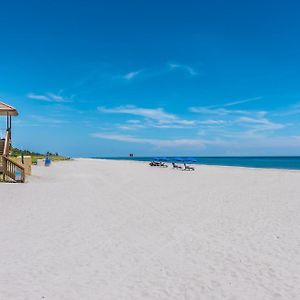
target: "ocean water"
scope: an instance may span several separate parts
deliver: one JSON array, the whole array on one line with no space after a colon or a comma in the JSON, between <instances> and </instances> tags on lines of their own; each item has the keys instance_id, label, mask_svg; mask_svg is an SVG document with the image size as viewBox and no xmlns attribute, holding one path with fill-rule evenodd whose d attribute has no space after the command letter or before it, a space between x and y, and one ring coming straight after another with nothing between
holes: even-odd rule
<instances>
[{"instance_id":1,"label":"ocean water","mask_svg":"<svg viewBox=\"0 0 300 300\"><path fill-rule=\"evenodd\" d=\"M293 157L191 157L197 162L193 162L193 164L213 165L226 166L248 167L255 168L270 168L281 169L300 170L300 156L295 156ZM154 159L151 157L113 157L105 157L107 159L122 160L145 161L150 161ZM163 157L170 161L176 161L176 157ZM185 159L185 157L180 157L181 159ZM97 158L104 158L104 157L94 157Z\"/></svg>"}]
</instances>

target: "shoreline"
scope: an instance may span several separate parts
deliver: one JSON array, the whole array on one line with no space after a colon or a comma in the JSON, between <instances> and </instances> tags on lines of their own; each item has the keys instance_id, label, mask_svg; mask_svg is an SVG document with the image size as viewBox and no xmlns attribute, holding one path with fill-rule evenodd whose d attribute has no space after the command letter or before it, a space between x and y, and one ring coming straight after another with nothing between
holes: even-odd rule
<instances>
[{"instance_id":1,"label":"shoreline","mask_svg":"<svg viewBox=\"0 0 300 300\"><path fill-rule=\"evenodd\" d=\"M199 166L216 167L229 168L239 168L243 169L260 170L265 170L284 171L289 171L296 172L300 173L300 169L296 169L278 168L274 168L258 167L238 166L223 165L209 164L199 163L201 162L197 163L186 163L189 165L195 166L196 169L198 165ZM75 159L91 159L96 160L115 161L125 161L132 162L145 163L149 163L150 161L134 159L125 159L127 158L122 159L116 158L118 159L110 158L95 158L91 157L93 158L72 158ZM167 161L166 163L170 165L169 161L168 163ZM180 163L178 162L178 164L182 164Z\"/></svg>"}]
</instances>

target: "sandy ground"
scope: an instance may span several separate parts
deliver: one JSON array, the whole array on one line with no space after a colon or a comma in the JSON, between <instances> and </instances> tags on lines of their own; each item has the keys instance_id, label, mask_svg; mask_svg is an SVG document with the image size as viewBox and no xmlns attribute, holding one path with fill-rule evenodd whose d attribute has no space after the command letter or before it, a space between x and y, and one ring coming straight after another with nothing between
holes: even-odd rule
<instances>
[{"instance_id":1,"label":"sandy ground","mask_svg":"<svg viewBox=\"0 0 300 300\"><path fill-rule=\"evenodd\" d=\"M180 299L252 299L300 299L300 171L265 170L223 167L197 166L196 172L184 172L168 169L149 167L146 163L119 161L107 161L82 159L69 162L54 163L50 168L34 167L34 174L26 184L0 184L0 299L99 299L103 300Z\"/></svg>"}]
</instances>

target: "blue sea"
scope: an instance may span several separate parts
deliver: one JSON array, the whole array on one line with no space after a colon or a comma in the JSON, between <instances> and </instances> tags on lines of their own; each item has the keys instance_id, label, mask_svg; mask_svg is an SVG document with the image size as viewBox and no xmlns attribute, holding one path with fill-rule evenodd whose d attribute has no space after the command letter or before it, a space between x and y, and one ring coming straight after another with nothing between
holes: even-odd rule
<instances>
[{"instance_id":1,"label":"blue sea","mask_svg":"<svg viewBox=\"0 0 300 300\"><path fill-rule=\"evenodd\" d=\"M264 168L300 170L300 156L296 156L292 157L192 157L192 159L196 161L192 163L194 164L226 166L249 167L254 168ZM109 157L105 157L105 159L123 160L144 161L149 161L153 160L153 157ZM163 157L170 161L176 161L176 157ZM180 157L181 159L185 159L185 157Z\"/></svg>"}]
</instances>

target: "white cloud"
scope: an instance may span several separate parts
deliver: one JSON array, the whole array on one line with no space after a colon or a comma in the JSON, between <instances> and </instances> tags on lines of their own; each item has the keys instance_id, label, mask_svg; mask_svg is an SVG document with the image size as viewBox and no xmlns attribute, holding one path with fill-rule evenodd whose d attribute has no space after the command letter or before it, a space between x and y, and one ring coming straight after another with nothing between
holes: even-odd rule
<instances>
[{"instance_id":1,"label":"white cloud","mask_svg":"<svg viewBox=\"0 0 300 300\"><path fill-rule=\"evenodd\" d=\"M126 105L128 106L121 106L113 108L99 107L98 106L98 111L105 113L127 114L133 115L140 116L156 120L175 120L177 119L175 115L167 113L161 108L149 109L151 108L141 108L134 106Z\"/></svg>"},{"instance_id":2,"label":"white cloud","mask_svg":"<svg viewBox=\"0 0 300 300\"><path fill-rule=\"evenodd\" d=\"M227 121L222 120L205 120L197 122L202 125L223 125L228 122L225 122Z\"/></svg>"},{"instance_id":3,"label":"white cloud","mask_svg":"<svg viewBox=\"0 0 300 300\"><path fill-rule=\"evenodd\" d=\"M232 113L232 111L224 108L219 108L201 107L190 107L189 110L191 112L204 114L219 115L223 116ZM246 111L240 111L238 112L242 114L247 113Z\"/></svg>"},{"instance_id":4,"label":"white cloud","mask_svg":"<svg viewBox=\"0 0 300 300\"><path fill-rule=\"evenodd\" d=\"M262 97L256 97L252 98L249 98L236 101L229 102L224 104L220 106L208 106L189 107L189 111L191 112L204 114L211 115L225 116L230 115L249 115L254 116L261 117L265 116L268 113L264 111L248 110L244 109L243 110L239 109L235 109L227 108L228 107L235 106L237 105L255 101L262 99Z\"/></svg>"},{"instance_id":5,"label":"white cloud","mask_svg":"<svg viewBox=\"0 0 300 300\"><path fill-rule=\"evenodd\" d=\"M125 124L118 125L117 128L121 129L122 130L134 130L146 128L148 127L139 120L127 120Z\"/></svg>"},{"instance_id":6,"label":"white cloud","mask_svg":"<svg viewBox=\"0 0 300 300\"><path fill-rule=\"evenodd\" d=\"M141 73L141 70L137 71L133 71L128 73L123 76L123 78L129 81L136 77L137 76Z\"/></svg>"},{"instance_id":7,"label":"white cloud","mask_svg":"<svg viewBox=\"0 0 300 300\"><path fill-rule=\"evenodd\" d=\"M248 117L242 117L238 118L236 122L241 123L259 124L269 124L270 122L270 121L264 118L262 119L256 119Z\"/></svg>"},{"instance_id":8,"label":"white cloud","mask_svg":"<svg viewBox=\"0 0 300 300\"><path fill-rule=\"evenodd\" d=\"M125 125L121 125L117 126L119 129L124 130L134 130L146 128L147 126L140 124L123 124Z\"/></svg>"},{"instance_id":9,"label":"white cloud","mask_svg":"<svg viewBox=\"0 0 300 300\"><path fill-rule=\"evenodd\" d=\"M102 113L125 114L136 116L143 119L131 119L120 125L115 126L115 129L127 130L135 130L147 128L172 129L176 128L195 129L198 131L198 135L200 139L155 139L142 138L129 135L117 134L109 134L99 133L94 135L94 137L119 141L148 144L159 146L199 145L218 145L222 146L243 141L248 139L254 141L273 135L275 131L282 129L290 125L277 122L270 119L272 113L263 111L230 109L225 107L192 107L188 110L201 114L201 119L186 120L175 114L167 112L162 108L146 108L127 105L112 108L102 107L98 107L98 111ZM229 106L237 105L232 102Z\"/></svg>"},{"instance_id":10,"label":"white cloud","mask_svg":"<svg viewBox=\"0 0 300 300\"><path fill-rule=\"evenodd\" d=\"M224 106L228 107L229 106L233 106L246 103L256 101L262 99L262 97L253 97L255 98L251 98L235 101L224 104Z\"/></svg>"},{"instance_id":11,"label":"white cloud","mask_svg":"<svg viewBox=\"0 0 300 300\"><path fill-rule=\"evenodd\" d=\"M173 139L175 140L167 139L158 139L140 138L132 136L126 135L113 134L99 133L95 133L90 136L97 138L104 139L105 139L123 142L126 142L142 144L148 144L159 147L174 147L187 146L200 147L200 148L204 147L204 143L202 141L195 139Z\"/></svg>"},{"instance_id":12,"label":"white cloud","mask_svg":"<svg viewBox=\"0 0 300 300\"><path fill-rule=\"evenodd\" d=\"M56 94L50 93L48 93L49 98L56 102L65 102L65 99L61 96Z\"/></svg>"},{"instance_id":13,"label":"white cloud","mask_svg":"<svg viewBox=\"0 0 300 300\"><path fill-rule=\"evenodd\" d=\"M207 133L211 133L212 131L216 134L216 129L223 129L219 132L223 137L228 136L238 138L243 137L258 137L258 134L262 134L264 132L278 130L284 128L291 124L284 124L272 121L266 116L272 116L271 112L250 110L230 109L226 107L258 100L262 97L256 97L228 103L221 107L214 106L208 107L191 107L188 109L192 112L198 113L204 115L213 115L218 116L222 120L208 120L200 121L199 124L206 125L209 125L205 128ZM200 131L200 135L204 135L204 131Z\"/></svg>"},{"instance_id":14,"label":"white cloud","mask_svg":"<svg viewBox=\"0 0 300 300\"><path fill-rule=\"evenodd\" d=\"M132 124L139 124L142 122L139 120L127 120L127 123Z\"/></svg>"},{"instance_id":15,"label":"white cloud","mask_svg":"<svg viewBox=\"0 0 300 300\"><path fill-rule=\"evenodd\" d=\"M209 115L216 115L220 116L233 115L248 115L261 116L261 117L267 114L268 113L264 111L260 111L240 110L232 110L221 107L190 107L189 110L191 112L204 114Z\"/></svg>"},{"instance_id":16,"label":"white cloud","mask_svg":"<svg viewBox=\"0 0 300 300\"><path fill-rule=\"evenodd\" d=\"M173 114L165 112L163 108L142 108L134 106L126 105L128 106L121 106L113 108L98 107L98 111L104 113L126 114L138 116L158 122L157 126L159 125L163 126L172 125L180 125L184 127L192 126L196 125L196 121L192 120L187 120L181 119L177 116ZM153 126L156 124L152 124Z\"/></svg>"},{"instance_id":17,"label":"white cloud","mask_svg":"<svg viewBox=\"0 0 300 300\"><path fill-rule=\"evenodd\" d=\"M49 97L48 97L44 95L40 95L32 93L29 93L27 96L28 98L36 100L47 101L47 102L50 101Z\"/></svg>"},{"instance_id":18,"label":"white cloud","mask_svg":"<svg viewBox=\"0 0 300 300\"><path fill-rule=\"evenodd\" d=\"M62 119L47 116L37 115L32 115L30 116L31 120L35 121L39 123L45 123L54 125L58 125L68 123L66 120L60 120Z\"/></svg>"},{"instance_id":19,"label":"white cloud","mask_svg":"<svg viewBox=\"0 0 300 300\"><path fill-rule=\"evenodd\" d=\"M180 69L188 73L192 76L194 76L198 75L198 72L192 67L188 65L175 63L170 63L168 64L171 71L172 70Z\"/></svg>"},{"instance_id":20,"label":"white cloud","mask_svg":"<svg viewBox=\"0 0 300 300\"><path fill-rule=\"evenodd\" d=\"M286 116L290 116L298 114L300 114L300 103L296 104L283 111L275 112L272 114L275 116L283 117Z\"/></svg>"},{"instance_id":21,"label":"white cloud","mask_svg":"<svg viewBox=\"0 0 300 300\"><path fill-rule=\"evenodd\" d=\"M164 129L174 129L191 128L195 126L191 125L187 125L183 123L182 125L179 120L179 123L175 124L177 123L164 122L156 123L147 123L147 126L150 127Z\"/></svg>"},{"instance_id":22,"label":"white cloud","mask_svg":"<svg viewBox=\"0 0 300 300\"><path fill-rule=\"evenodd\" d=\"M240 123L249 125L253 130L253 131L257 131L274 130L281 129L287 126L285 124L275 123L271 121L266 118L258 118L258 119L247 117L241 117L236 120L236 123Z\"/></svg>"},{"instance_id":23,"label":"white cloud","mask_svg":"<svg viewBox=\"0 0 300 300\"><path fill-rule=\"evenodd\" d=\"M113 78L120 79L120 78L129 81L133 80L135 78L140 76L144 78L148 78L160 76L175 71L180 70L189 74L190 76L194 76L198 75L198 73L194 68L189 65L184 64L172 63L168 63L156 68L155 67L151 68L145 68L138 70L129 72L124 75L113 76Z\"/></svg>"},{"instance_id":24,"label":"white cloud","mask_svg":"<svg viewBox=\"0 0 300 300\"><path fill-rule=\"evenodd\" d=\"M43 101L48 102L54 102L59 103L66 102L70 102L70 99L65 98L62 96L61 95L52 93L42 94L29 93L28 95L27 93L27 97L31 99Z\"/></svg>"}]
</instances>

